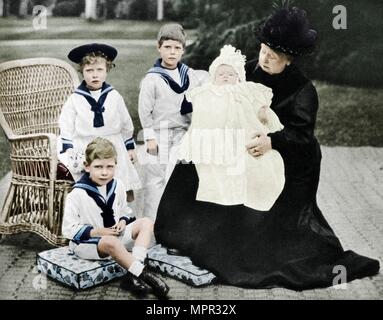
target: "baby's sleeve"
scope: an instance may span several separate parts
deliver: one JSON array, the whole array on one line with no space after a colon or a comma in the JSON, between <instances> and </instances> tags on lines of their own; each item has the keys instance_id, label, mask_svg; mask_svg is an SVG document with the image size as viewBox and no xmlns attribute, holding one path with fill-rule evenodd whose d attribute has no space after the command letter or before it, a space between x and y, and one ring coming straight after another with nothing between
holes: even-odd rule
<instances>
[{"instance_id":1,"label":"baby's sleeve","mask_svg":"<svg viewBox=\"0 0 383 320\"><path fill-rule=\"evenodd\" d=\"M272 89L263 85L259 84L260 88L261 93L262 91L264 101L267 106L269 107L271 105L272 101L273 93L272 94Z\"/></svg>"},{"instance_id":2,"label":"baby's sleeve","mask_svg":"<svg viewBox=\"0 0 383 320\"><path fill-rule=\"evenodd\" d=\"M266 116L267 120L266 125L268 129L272 132L278 131L283 129L283 126L275 112L270 108L270 106L272 102L273 92L272 94L272 89L268 87L261 84L256 84L262 93L264 101L264 105L267 106L266 111Z\"/></svg>"},{"instance_id":3,"label":"baby's sleeve","mask_svg":"<svg viewBox=\"0 0 383 320\"><path fill-rule=\"evenodd\" d=\"M271 108L267 108L266 113L267 121L266 125L270 131L271 132L275 132L283 129L284 127L276 114Z\"/></svg>"},{"instance_id":4,"label":"baby's sleeve","mask_svg":"<svg viewBox=\"0 0 383 320\"><path fill-rule=\"evenodd\" d=\"M272 89L263 85L259 83L249 82L247 82L247 88L246 88L249 92L252 99L255 104L259 105L259 107L265 106L268 107L271 105L273 96Z\"/></svg>"},{"instance_id":5,"label":"baby's sleeve","mask_svg":"<svg viewBox=\"0 0 383 320\"><path fill-rule=\"evenodd\" d=\"M267 120L266 125L270 131L271 132L273 132L278 131L283 129L283 126L275 112L270 108L270 106L272 102L273 92L272 94L272 89L268 87L261 84L257 84L261 92L262 92L264 101L266 106L267 106L266 111L266 116Z\"/></svg>"},{"instance_id":6,"label":"baby's sleeve","mask_svg":"<svg viewBox=\"0 0 383 320\"><path fill-rule=\"evenodd\" d=\"M259 108L265 106L266 108L265 113L266 111L266 116L267 122L266 120L265 126L272 132L278 131L284 128L275 112L270 108L272 101L273 94L272 89L259 83L248 82L247 89L251 91L253 102L253 106L257 108L258 112Z\"/></svg>"}]
</instances>

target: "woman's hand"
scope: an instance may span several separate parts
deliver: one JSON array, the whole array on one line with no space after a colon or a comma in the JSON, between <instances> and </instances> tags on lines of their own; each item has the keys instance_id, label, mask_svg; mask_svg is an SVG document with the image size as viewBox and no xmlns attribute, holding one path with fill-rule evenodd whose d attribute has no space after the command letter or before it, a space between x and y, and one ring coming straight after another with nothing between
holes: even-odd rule
<instances>
[{"instance_id":1,"label":"woman's hand","mask_svg":"<svg viewBox=\"0 0 383 320\"><path fill-rule=\"evenodd\" d=\"M268 151L272 149L271 142L271 138L266 135L261 133L256 133L253 137L251 141L247 144L246 145L247 150L251 156L256 157L260 156L264 154Z\"/></svg>"},{"instance_id":2,"label":"woman's hand","mask_svg":"<svg viewBox=\"0 0 383 320\"><path fill-rule=\"evenodd\" d=\"M127 151L128 153L129 158L130 160L133 164L137 162L137 154L135 150L136 149L131 149Z\"/></svg>"},{"instance_id":3,"label":"woman's hand","mask_svg":"<svg viewBox=\"0 0 383 320\"><path fill-rule=\"evenodd\" d=\"M113 230L114 225L112 228L96 228L92 229L90 233L90 237L94 237L111 236L118 236L119 234L119 233L116 228L114 229Z\"/></svg>"},{"instance_id":4,"label":"woman's hand","mask_svg":"<svg viewBox=\"0 0 383 320\"><path fill-rule=\"evenodd\" d=\"M154 156L158 154L158 145L155 139L150 139L146 141L147 143L147 153Z\"/></svg>"}]
</instances>

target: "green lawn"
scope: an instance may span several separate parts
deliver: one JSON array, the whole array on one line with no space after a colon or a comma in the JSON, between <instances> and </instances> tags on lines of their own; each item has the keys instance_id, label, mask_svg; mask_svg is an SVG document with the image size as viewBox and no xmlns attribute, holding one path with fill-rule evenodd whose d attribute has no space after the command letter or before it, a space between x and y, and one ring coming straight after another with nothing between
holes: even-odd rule
<instances>
[{"instance_id":1,"label":"green lawn","mask_svg":"<svg viewBox=\"0 0 383 320\"><path fill-rule=\"evenodd\" d=\"M20 19L13 17L0 18L0 40L54 39L91 39L96 38L103 39L155 39L161 23L157 22L136 21L126 20L107 20L101 23L88 22L84 19L76 18L52 17L47 17L47 29L37 30L33 29L33 22L32 18Z\"/></svg>"},{"instance_id":2,"label":"green lawn","mask_svg":"<svg viewBox=\"0 0 383 320\"><path fill-rule=\"evenodd\" d=\"M48 23L48 29L46 34L41 33L31 30L31 20L18 20L14 18L0 19L0 39L52 39L52 42L40 42L18 45L7 43L0 44L0 62L16 59L34 57L54 57L68 61L66 56L70 49L91 39L123 39L111 41L113 45L117 47L119 54L115 61L117 68L112 70L107 79L123 96L133 120L137 133L140 128L137 110L137 104L140 81L157 56L154 39L157 32L159 24L155 22L135 22L123 20L113 21L107 21L101 24L90 24L80 19L58 18L49 18ZM368 89L338 86L316 81L320 101L320 105L317 121L316 134L321 144L326 145L362 146L367 145L383 147L383 91L378 89ZM2 132L0 135L0 178L9 170L8 145ZM124 39L152 39L154 44L131 44ZM68 38L73 40L54 42L57 38L62 39Z\"/></svg>"},{"instance_id":3,"label":"green lawn","mask_svg":"<svg viewBox=\"0 0 383 320\"><path fill-rule=\"evenodd\" d=\"M316 134L321 144L331 146L368 146L383 147L383 89L368 89L343 86L338 86L321 82L315 82L319 96L319 109L317 119Z\"/></svg>"},{"instance_id":4,"label":"green lawn","mask_svg":"<svg viewBox=\"0 0 383 320\"><path fill-rule=\"evenodd\" d=\"M15 17L8 17L6 18L0 18L0 40L19 40L42 39L156 39L157 34L160 27L164 22L150 21L117 20L119 19L110 20L106 20L102 22L89 22L84 19L68 17L47 17L47 29L37 30L33 29L33 21L31 17L24 19L19 19ZM195 30L185 30L189 39L194 38L196 34Z\"/></svg>"}]
</instances>

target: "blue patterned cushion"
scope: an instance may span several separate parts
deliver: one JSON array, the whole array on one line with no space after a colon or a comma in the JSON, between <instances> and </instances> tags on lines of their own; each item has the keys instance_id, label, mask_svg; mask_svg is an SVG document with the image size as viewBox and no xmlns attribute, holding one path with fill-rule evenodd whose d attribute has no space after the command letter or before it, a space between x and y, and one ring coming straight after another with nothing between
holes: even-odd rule
<instances>
[{"instance_id":1,"label":"blue patterned cushion","mask_svg":"<svg viewBox=\"0 0 383 320\"><path fill-rule=\"evenodd\" d=\"M44 251L37 254L37 267L39 271L46 274L51 278L71 287L78 289L82 289L89 288L94 286L111 280L114 278L122 276L126 273L126 270L124 269L113 260L84 260L77 257L70 251L68 247L60 247L60 248Z\"/></svg>"},{"instance_id":2,"label":"blue patterned cushion","mask_svg":"<svg viewBox=\"0 0 383 320\"><path fill-rule=\"evenodd\" d=\"M149 267L156 270L160 271L164 274L184 282L190 285L198 287L211 284L216 278L216 276L208 270L202 269L194 265L189 257L183 256L168 255L166 248L160 245L156 245L149 250L147 259Z\"/></svg>"}]
</instances>

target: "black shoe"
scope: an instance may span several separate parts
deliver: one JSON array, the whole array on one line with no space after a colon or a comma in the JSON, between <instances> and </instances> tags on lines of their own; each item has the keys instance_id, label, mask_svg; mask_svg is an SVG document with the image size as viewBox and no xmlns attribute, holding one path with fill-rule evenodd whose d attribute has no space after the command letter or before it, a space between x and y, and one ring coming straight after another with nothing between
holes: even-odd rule
<instances>
[{"instance_id":1,"label":"black shoe","mask_svg":"<svg viewBox=\"0 0 383 320\"><path fill-rule=\"evenodd\" d=\"M144 269L139 277L142 280L152 288L155 295L160 298L165 298L169 292L169 288L166 283L153 273L145 269Z\"/></svg>"},{"instance_id":2,"label":"black shoe","mask_svg":"<svg viewBox=\"0 0 383 320\"><path fill-rule=\"evenodd\" d=\"M145 282L129 272L123 276L123 277L120 283L120 288L130 291L135 294L138 295L144 295L148 294L151 289Z\"/></svg>"},{"instance_id":3,"label":"black shoe","mask_svg":"<svg viewBox=\"0 0 383 320\"><path fill-rule=\"evenodd\" d=\"M182 255L180 250L178 249L172 248L168 248L167 250L167 254L170 255L180 256Z\"/></svg>"}]
</instances>

